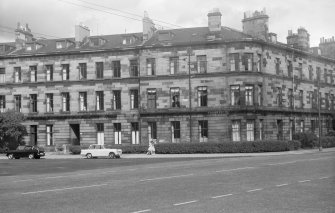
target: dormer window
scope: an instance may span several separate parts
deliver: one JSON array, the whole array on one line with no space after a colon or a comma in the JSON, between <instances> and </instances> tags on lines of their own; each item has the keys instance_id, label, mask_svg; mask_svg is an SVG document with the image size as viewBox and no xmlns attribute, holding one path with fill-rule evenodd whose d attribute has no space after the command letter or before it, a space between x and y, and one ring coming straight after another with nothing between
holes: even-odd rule
<instances>
[{"instance_id":1,"label":"dormer window","mask_svg":"<svg viewBox=\"0 0 335 213\"><path fill-rule=\"evenodd\" d=\"M56 42L56 48L59 49L63 48L63 44L62 43L64 42Z\"/></svg>"},{"instance_id":2,"label":"dormer window","mask_svg":"<svg viewBox=\"0 0 335 213\"><path fill-rule=\"evenodd\" d=\"M158 40L161 41L167 41L171 40L174 36L175 35L171 32L167 31L162 31L164 32L159 32L158 35Z\"/></svg>"},{"instance_id":3,"label":"dormer window","mask_svg":"<svg viewBox=\"0 0 335 213\"><path fill-rule=\"evenodd\" d=\"M129 45L135 43L135 42L137 39L133 36L125 36L124 38L123 36L122 44L125 45Z\"/></svg>"},{"instance_id":4,"label":"dormer window","mask_svg":"<svg viewBox=\"0 0 335 213\"><path fill-rule=\"evenodd\" d=\"M26 48L27 51L31 51L32 50L32 46L30 45L29 44Z\"/></svg>"},{"instance_id":5,"label":"dormer window","mask_svg":"<svg viewBox=\"0 0 335 213\"><path fill-rule=\"evenodd\" d=\"M100 46L106 43L106 40L105 40L101 38L90 38L90 45L93 46Z\"/></svg>"},{"instance_id":6,"label":"dormer window","mask_svg":"<svg viewBox=\"0 0 335 213\"><path fill-rule=\"evenodd\" d=\"M43 45L36 43L36 50L40 49Z\"/></svg>"}]
</instances>

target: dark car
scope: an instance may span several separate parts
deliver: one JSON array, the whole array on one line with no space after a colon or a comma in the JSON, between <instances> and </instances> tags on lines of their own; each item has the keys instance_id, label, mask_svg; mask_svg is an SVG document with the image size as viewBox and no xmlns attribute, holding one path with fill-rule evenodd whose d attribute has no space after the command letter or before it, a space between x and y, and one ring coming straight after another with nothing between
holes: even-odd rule
<instances>
[{"instance_id":1,"label":"dark car","mask_svg":"<svg viewBox=\"0 0 335 213\"><path fill-rule=\"evenodd\" d=\"M10 150L6 152L6 157L7 155L8 159L14 159L12 158L18 159L22 157L27 157L30 159L40 159L41 156L45 156L45 152L43 148L41 147L36 146L32 146L26 145L28 146L18 146L16 150Z\"/></svg>"}]
</instances>

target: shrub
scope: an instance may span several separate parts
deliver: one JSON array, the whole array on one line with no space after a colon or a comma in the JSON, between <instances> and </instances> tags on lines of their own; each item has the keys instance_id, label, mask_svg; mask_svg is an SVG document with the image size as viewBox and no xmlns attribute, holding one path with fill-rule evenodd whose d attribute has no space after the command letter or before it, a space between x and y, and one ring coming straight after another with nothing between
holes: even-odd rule
<instances>
[{"instance_id":1,"label":"shrub","mask_svg":"<svg viewBox=\"0 0 335 213\"><path fill-rule=\"evenodd\" d=\"M321 143L323 148L328 148L335 147L335 137L329 137L325 136L327 137L321 137Z\"/></svg>"},{"instance_id":2,"label":"shrub","mask_svg":"<svg viewBox=\"0 0 335 213\"><path fill-rule=\"evenodd\" d=\"M148 148L148 145L115 145L111 146L106 146L106 148L115 148L122 149L122 153L127 154L131 153L134 154L146 153Z\"/></svg>"},{"instance_id":3,"label":"shrub","mask_svg":"<svg viewBox=\"0 0 335 213\"><path fill-rule=\"evenodd\" d=\"M335 131L333 130L331 130L325 135L331 137L335 137Z\"/></svg>"},{"instance_id":4,"label":"shrub","mask_svg":"<svg viewBox=\"0 0 335 213\"><path fill-rule=\"evenodd\" d=\"M73 154L80 154L81 152L81 146L79 145L70 145L69 148L69 152Z\"/></svg>"},{"instance_id":5,"label":"shrub","mask_svg":"<svg viewBox=\"0 0 335 213\"><path fill-rule=\"evenodd\" d=\"M313 148L317 146L317 137L314 133L310 132L304 132L302 133L296 133L293 135L293 139L296 140L300 141L301 145L301 148Z\"/></svg>"}]
</instances>

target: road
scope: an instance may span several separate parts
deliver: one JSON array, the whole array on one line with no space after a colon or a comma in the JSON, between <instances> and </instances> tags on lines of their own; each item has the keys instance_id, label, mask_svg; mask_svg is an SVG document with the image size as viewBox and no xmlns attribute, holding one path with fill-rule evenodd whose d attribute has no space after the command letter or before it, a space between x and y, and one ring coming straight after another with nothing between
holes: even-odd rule
<instances>
[{"instance_id":1,"label":"road","mask_svg":"<svg viewBox=\"0 0 335 213\"><path fill-rule=\"evenodd\" d=\"M324 212L331 213L335 212L335 152L324 153L310 154L232 158L191 159L104 159L30 160L26 159L14 160L0 160L0 212L35 212L100 212L131 213L151 212L168 213L191 213L264 212Z\"/></svg>"}]
</instances>

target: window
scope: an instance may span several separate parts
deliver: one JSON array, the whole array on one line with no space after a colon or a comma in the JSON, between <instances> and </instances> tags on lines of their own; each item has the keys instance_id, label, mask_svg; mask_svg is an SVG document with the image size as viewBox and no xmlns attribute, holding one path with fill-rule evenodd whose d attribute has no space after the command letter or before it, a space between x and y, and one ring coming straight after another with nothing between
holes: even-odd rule
<instances>
[{"instance_id":1,"label":"window","mask_svg":"<svg viewBox=\"0 0 335 213\"><path fill-rule=\"evenodd\" d=\"M34 113L37 112L37 94L31 94L30 97L30 112Z\"/></svg>"},{"instance_id":2,"label":"window","mask_svg":"<svg viewBox=\"0 0 335 213\"><path fill-rule=\"evenodd\" d=\"M261 72L262 64L262 55L261 54L257 54L257 72Z\"/></svg>"},{"instance_id":3,"label":"window","mask_svg":"<svg viewBox=\"0 0 335 213\"><path fill-rule=\"evenodd\" d=\"M263 120L259 120L259 140L263 140L264 138L264 121Z\"/></svg>"},{"instance_id":4,"label":"window","mask_svg":"<svg viewBox=\"0 0 335 213\"><path fill-rule=\"evenodd\" d=\"M275 66L276 74L279 75L281 74L280 67L280 63L281 63L279 58L276 58L275 62Z\"/></svg>"},{"instance_id":5,"label":"window","mask_svg":"<svg viewBox=\"0 0 335 213\"><path fill-rule=\"evenodd\" d=\"M208 142L208 121L206 120L202 120L198 122L199 126L199 136L200 142Z\"/></svg>"},{"instance_id":6,"label":"window","mask_svg":"<svg viewBox=\"0 0 335 213\"><path fill-rule=\"evenodd\" d=\"M21 67L14 67L14 82L17 83L21 82Z\"/></svg>"},{"instance_id":7,"label":"window","mask_svg":"<svg viewBox=\"0 0 335 213\"><path fill-rule=\"evenodd\" d=\"M170 89L171 99L171 105L173 108L176 107L180 107L180 95L179 88L172 88Z\"/></svg>"},{"instance_id":8,"label":"window","mask_svg":"<svg viewBox=\"0 0 335 213\"><path fill-rule=\"evenodd\" d=\"M155 75L155 59L153 58L149 58L146 60L147 66L147 75Z\"/></svg>"},{"instance_id":9,"label":"window","mask_svg":"<svg viewBox=\"0 0 335 213\"><path fill-rule=\"evenodd\" d=\"M86 63L79 63L79 78L80 80L85 79L87 79L87 67Z\"/></svg>"},{"instance_id":10,"label":"window","mask_svg":"<svg viewBox=\"0 0 335 213\"><path fill-rule=\"evenodd\" d=\"M294 102L293 95L293 90L292 89L288 89L288 106L289 108L293 108L294 106L293 100Z\"/></svg>"},{"instance_id":11,"label":"window","mask_svg":"<svg viewBox=\"0 0 335 213\"><path fill-rule=\"evenodd\" d=\"M262 85L257 85L256 89L257 87L257 102L259 106L262 106L263 104L262 88Z\"/></svg>"},{"instance_id":12,"label":"window","mask_svg":"<svg viewBox=\"0 0 335 213\"><path fill-rule=\"evenodd\" d=\"M63 81L68 80L69 80L69 64L63 64L61 65L62 67L62 79Z\"/></svg>"},{"instance_id":13,"label":"window","mask_svg":"<svg viewBox=\"0 0 335 213\"><path fill-rule=\"evenodd\" d=\"M31 125L30 128L30 145L35 145L36 147L37 143L37 125Z\"/></svg>"},{"instance_id":14,"label":"window","mask_svg":"<svg viewBox=\"0 0 335 213\"><path fill-rule=\"evenodd\" d=\"M335 103L335 98L334 94L331 94L331 110L334 110L335 109L335 105L334 107ZM334 127L335 127L335 126L334 125Z\"/></svg>"},{"instance_id":15,"label":"window","mask_svg":"<svg viewBox=\"0 0 335 213\"><path fill-rule=\"evenodd\" d=\"M231 98L231 105L234 106L240 105L240 86L238 85L232 85L230 86Z\"/></svg>"},{"instance_id":16,"label":"window","mask_svg":"<svg viewBox=\"0 0 335 213\"><path fill-rule=\"evenodd\" d=\"M148 137L149 141L152 139L157 139L157 126L156 122L148 122Z\"/></svg>"},{"instance_id":17,"label":"window","mask_svg":"<svg viewBox=\"0 0 335 213\"><path fill-rule=\"evenodd\" d=\"M232 141L239 141L241 140L240 135L240 122L239 120L236 120L232 121Z\"/></svg>"},{"instance_id":18,"label":"window","mask_svg":"<svg viewBox=\"0 0 335 213\"><path fill-rule=\"evenodd\" d=\"M332 73L333 71L332 70L328 70L329 74L328 75L328 80L329 78L328 83L333 84L334 83L333 80Z\"/></svg>"},{"instance_id":19,"label":"window","mask_svg":"<svg viewBox=\"0 0 335 213\"><path fill-rule=\"evenodd\" d=\"M253 54L251 53L244 53L243 55L242 62L245 71L252 71L253 69Z\"/></svg>"},{"instance_id":20,"label":"window","mask_svg":"<svg viewBox=\"0 0 335 213\"><path fill-rule=\"evenodd\" d=\"M304 120L299 120L297 123L298 131L302 133L303 131L304 133L304 127L305 129L304 125L305 127Z\"/></svg>"},{"instance_id":21,"label":"window","mask_svg":"<svg viewBox=\"0 0 335 213\"><path fill-rule=\"evenodd\" d=\"M299 63L299 67L298 70L299 74L298 78L301 79L303 79L303 67L302 63Z\"/></svg>"},{"instance_id":22,"label":"window","mask_svg":"<svg viewBox=\"0 0 335 213\"><path fill-rule=\"evenodd\" d=\"M292 119L291 121L290 119L289 124L289 140L292 140L294 132L295 132L295 125Z\"/></svg>"},{"instance_id":23,"label":"window","mask_svg":"<svg viewBox=\"0 0 335 213\"><path fill-rule=\"evenodd\" d=\"M52 93L48 93L47 95L46 93L46 112L53 112L53 95Z\"/></svg>"},{"instance_id":24,"label":"window","mask_svg":"<svg viewBox=\"0 0 335 213\"><path fill-rule=\"evenodd\" d=\"M230 65L230 71L239 71L239 54L237 53L231 53L230 55L229 53Z\"/></svg>"},{"instance_id":25,"label":"window","mask_svg":"<svg viewBox=\"0 0 335 213\"><path fill-rule=\"evenodd\" d=\"M0 112L5 112L6 106L6 96L4 95L0 95Z\"/></svg>"},{"instance_id":26,"label":"window","mask_svg":"<svg viewBox=\"0 0 335 213\"><path fill-rule=\"evenodd\" d=\"M112 102L113 104L113 108L114 110L118 110L121 109L121 92L120 90L116 90L114 91L113 92L113 98Z\"/></svg>"},{"instance_id":27,"label":"window","mask_svg":"<svg viewBox=\"0 0 335 213\"><path fill-rule=\"evenodd\" d=\"M138 103L139 105L138 100L138 91L137 89L133 89L131 90L130 91L130 95L131 109L137 109L138 107Z\"/></svg>"},{"instance_id":28,"label":"window","mask_svg":"<svg viewBox=\"0 0 335 213\"><path fill-rule=\"evenodd\" d=\"M102 91L97 91L96 94L96 110L104 110L104 92Z\"/></svg>"},{"instance_id":29,"label":"window","mask_svg":"<svg viewBox=\"0 0 335 213\"><path fill-rule=\"evenodd\" d=\"M197 63L198 69L198 73L206 73L207 71L207 62L206 55L199 55L201 56L197 56Z\"/></svg>"},{"instance_id":30,"label":"window","mask_svg":"<svg viewBox=\"0 0 335 213\"><path fill-rule=\"evenodd\" d=\"M115 144L121 144L122 140L121 135L121 123L114 123L114 138Z\"/></svg>"},{"instance_id":31,"label":"window","mask_svg":"<svg viewBox=\"0 0 335 213\"><path fill-rule=\"evenodd\" d=\"M148 109L152 109L156 108L156 89L149 89L147 90L148 102Z\"/></svg>"},{"instance_id":32,"label":"window","mask_svg":"<svg viewBox=\"0 0 335 213\"><path fill-rule=\"evenodd\" d=\"M46 80L48 81L52 81L53 79L53 65L46 65Z\"/></svg>"},{"instance_id":33,"label":"window","mask_svg":"<svg viewBox=\"0 0 335 213\"><path fill-rule=\"evenodd\" d=\"M304 104L303 100L304 102L303 97L303 90L300 90L299 93L299 98L300 106L298 107L303 108Z\"/></svg>"},{"instance_id":34,"label":"window","mask_svg":"<svg viewBox=\"0 0 335 213\"><path fill-rule=\"evenodd\" d=\"M254 141L254 137L255 127L255 121L253 120L247 120L247 141Z\"/></svg>"},{"instance_id":35,"label":"window","mask_svg":"<svg viewBox=\"0 0 335 213\"><path fill-rule=\"evenodd\" d=\"M0 68L0 83L6 83L6 75L5 68Z\"/></svg>"},{"instance_id":36,"label":"window","mask_svg":"<svg viewBox=\"0 0 335 213\"><path fill-rule=\"evenodd\" d=\"M20 112L22 111L21 102L21 95L14 95L14 109L16 112Z\"/></svg>"},{"instance_id":37,"label":"window","mask_svg":"<svg viewBox=\"0 0 335 213\"><path fill-rule=\"evenodd\" d=\"M47 142L47 146L52 146L53 144L53 125L46 125Z\"/></svg>"},{"instance_id":38,"label":"window","mask_svg":"<svg viewBox=\"0 0 335 213\"><path fill-rule=\"evenodd\" d=\"M179 57L171 57L170 60L170 74L173 75L177 73L178 73L179 67Z\"/></svg>"},{"instance_id":39,"label":"window","mask_svg":"<svg viewBox=\"0 0 335 213\"><path fill-rule=\"evenodd\" d=\"M277 120L277 140L283 140L283 120Z\"/></svg>"},{"instance_id":40,"label":"window","mask_svg":"<svg viewBox=\"0 0 335 213\"><path fill-rule=\"evenodd\" d=\"M80 111L87 111L87 93L85 92L80 92L79 95L79 101Z\"/></svg>"},{"instance_id":41,"label":"window","mask_svg":"<svg viewBox=\"0 0 335 213\"><path fill-rule=\"evenodd\" d=\"M198 87L198 106L203 107L203 106L207 106L207 87L205 86L200 86L202 87Z\"/></svg>"},{"instance_id":42,"label":"window","mask_svg":"<svg viewBox=\"0 0 335 213\"><path fill-rule=\"evenodd\" d=\"M316 133L316 121L315 120L311 120L311 129L312 133Z\"/></svg>"},{"instance_id":43,"label":"window","mask_svg":"<svg viewBox=\"0 0 335 213\"><path fill-rule=\"evenodd\" d=\"M283 101L282 97L283 99L282 89L283 88L279 87L277 89L277 98L276 98L278 106L283 106Z\"/></svg>"},{"instance_id":44,"label":"window","mask_svg":"<svg viewBox=\"0 0 335 213\"><path fill-rule=\"evenodd\" d=\"M288 61L288 67L287 65L288 73L288 77L293 77L293 70L292 61Z\"/></svg>"},{"instance_id":45,"label":"window","mask_svg":"<svg viewBox=\"0 0 335 213\"><path fill-rule=\"evenodd\" d=\"M312 65L309 65L308 69L309 71L309 80L313 80L313 69Z\"/></svg>"},{"instance_id":46,"label":"window","mask_svg":"<svg viewBox=\"0 0 335 213\"><path fill-rule=\"evenodd\" d=\"M137 77L138 75L138 60L130 60L130 76L133 77Z\"/></svg>"},{"instance_id":47,"label":"window","mask_svg":"<svg viewBox=\"0 0 335 213\"><path fill-rule=\"evenodd\" d=\"M325 83L329 83L328 80L328 70L326 69L324 69L324 79Z\"/></svg>"},{"instance_id":48,"label":"window","mask_svg":"<svg viewBox=\"0 0 335 213\"><path fill-rule=\"evenodd\" d=\"M325 93L325 109L330 110L329 99L329 93Z\"/></svg>"},{"instance_id":49,"label":"window","mask_svg":"<svg viewBox=\"0 0 335 213\"><path fill-rule=\"evenodd\" d=\"M132 140L131 138L132 144L139 144L139 124L138 122L135 122L131 123L131 134Z\"/></svg>"},{"instance_id":50,"label":"window","mask_svg":"<svg viewBox=\"0 0 335 213\"><path fill-rule=\"evenodd\" d=\"M318 100L317 90L314 90L314 92L312 92L312 108L317 109L318 105L317 103L318 103L317 99Z\"/></svg>"},{"instance_id":51,"label":"window","mask_svg":"<svg viewBox=\"0 0 335 213\"><path fill-rule=\"evenodd\" d=\"M69 93L63 93L61 94L62 98L62 111L65 112L69 112L70 110L70 97Z\"/></svg>"},{"instance_id":52,"label":"window","mask_svg":"<svg viewBox=\"0 0 335 213\"><path fill-rule=\"evenodd\" d=\"M172 141L172 143L176 143L180 142L180 135L181 137L180 130L180 121L172 121L171 124Z\"/></svg>"},{"instance_id":53,"label":"window","mask_svg":"<svg viewBox=\"0 0 335 213\"><path fill-rule=\"evenodd\" d=\"M118 78L122 77L121 76L121 66L120 61L112 61L113 77Z\"/></svg>"},{"instance_id":54,"label":"window","mask_svg":"<svg viewBox=\"0 0 335 213\"><path fill-rule=\"evenodd\" d=\"M30 82L36 82L37 80L37 66L29 66L30 74Z\"/></svg>"},{"instance_id":55,"label":"window","mask_svg":"<svg viewBox=\"0 0 335 213\"><path fill-rule=\"evenodd\" d=\"M321 71L320 67L316 67L317 77L317 81L321 81L320 76L321 78Z\"/></svg>"},{"instance_id":56,"label":"window","mask_svg":"<svg viewBox=\"0 0 335 213\"><path fill-rule=\"evenodd\" d=\"M253 104L254 91L254 87L252 86L245 86L245 102L247 106L252 106Z\"/></svg>"},{"instance_id":57,"label":"window","mask_svg":"<svg viewBox=\"0 0 335 213\"><path fill-rule=\"evenodd\" d=\"M56 42L56 49L60 49L63 48L63 43L65 42L59 41L61 42Z\"/></svg>"},{"instance_id":58,"label":"window","mask_svg":"<svg viewBox=\"0 0 335 213\"><path fill-rule=\"evenodd\" d=\"M100 145L104 145L104 123L98 123L96 124L97 132L97 144Z\"/></svg>"}]
</instances>

